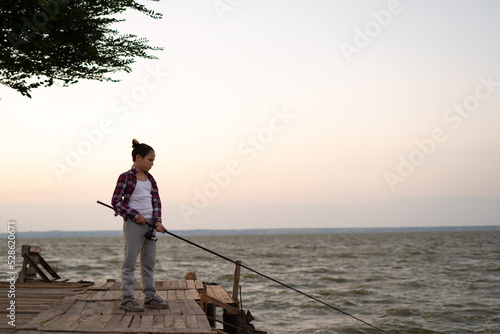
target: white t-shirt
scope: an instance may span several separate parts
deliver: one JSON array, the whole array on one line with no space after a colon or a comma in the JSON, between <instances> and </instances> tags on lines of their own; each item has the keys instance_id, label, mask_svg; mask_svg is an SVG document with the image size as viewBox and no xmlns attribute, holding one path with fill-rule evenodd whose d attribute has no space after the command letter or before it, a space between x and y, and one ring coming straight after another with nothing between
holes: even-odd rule
<instances>
[{"instance_id":1,"label":"white t-shirt","mask_svg":"<svg viewBox=\"0 0 500 334\"><path fill-rule=\"evenodd\" d=\"M153 214L152 197L151 193L152 185L149 179L146 181L141 181L137 180L136 186L130 198L129 203L129 207L136 210L146 218L146 219L153 218Z\"/></svg>"}]
</instances>

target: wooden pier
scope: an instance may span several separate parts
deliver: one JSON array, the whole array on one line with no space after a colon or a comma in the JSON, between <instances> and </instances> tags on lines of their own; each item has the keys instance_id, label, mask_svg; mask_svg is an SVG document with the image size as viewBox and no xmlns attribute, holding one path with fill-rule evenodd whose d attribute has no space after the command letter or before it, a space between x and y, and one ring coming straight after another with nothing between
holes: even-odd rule
<instances>
[{"instance_id":1,"label":"wooden pier","mask_svg":"<svg viewBox=\"0 0 500 334\"><path fill-rule=\"evenodd\" d=\"M251 315L238 308L238 303L221 286L211 283L206 285L200 280L195 279L160 281L155 282L157 292L170 306L166 309L146 309L142 312L126 311L120 308L122 298L121 283L111 279L105 282L94 283L80 280L55 278L26 276L21 272L24 282L15 283L15 298L8 297L12 287L12 282L0 282L0 317L4 320L0 321L0 333L11 334L74 334L141 333L189 334L194 333L202 334L231 333L267 333L255 330L250 323L252 319ZM141 305L144 301L142 282L137 282L134 297L138 299ZM9 324L9 314L13 314L8 308L13 300L15 304L15 327ZM223 319L217 319L217 308L223 311ZM215 323L223 323L223 328L218 329ZM25 272L30 266L22 268Z\"/></svg>"},{"instance_id":2,"label":"wooden pier","mask_svg":"<svg viewBox=\"0 0 500 334\"><path fill-rule=\"evenodd\" d=\"M163 281L157 283L158 294L169 304L169 308L160 310L156 309L147 309L143 312L130 312L119 308L122 296L121 289L121 283L113 282L99 283L89 287L85 292L64 299L36 317L27 324L20 327L25 330L18 333L29 334L37 334L54 332L63 333L140 333L144 332L151 333L199 333L214 334L203 310L197 302L200 298L199 291L203 291L203 284L199 281ZM137 284L135 295L141 304L144 300L141 284Z\"/></svg>"},{"instance_id":3,"label":"wooden pier","mask_svg":"<svg viewBox=\"0 0 500 334\"><path fill-rule=\"evenodd\" d=\"M8 283L0 282L0 306L2 310L0 314L4 320L0 324L0 333L32 334L93 333L167 333L186 334L195 333L204 334L227 333L213 327L209 320L215 320L215 314L209 315L206 311L218 307L225 309L224 313L238 314L242 311L234 307L236 303L223 288L217 285L204 285L201 281L186 280L182 281L156 281L157 292L169 305L168 309L146 309L142 312L132 312L121 309L121 283L112 281L93 284L86 282L59 282L47 283L43 282L16 284L16 315L15 327L8 325L7 297ZM145 301L140 281L136 286L135 295L141 304Z\"/></svg>"}]
</instances>

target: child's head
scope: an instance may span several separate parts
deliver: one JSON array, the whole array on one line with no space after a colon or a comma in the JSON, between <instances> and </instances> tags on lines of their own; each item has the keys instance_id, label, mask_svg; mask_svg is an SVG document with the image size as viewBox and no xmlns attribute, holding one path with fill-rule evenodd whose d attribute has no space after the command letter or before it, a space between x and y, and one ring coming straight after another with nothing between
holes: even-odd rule
<instances>
[{"instance_id":1,"label":"child's head","mask_svg":"<svg viewBox=\"0 0 500 334\"><path fill-rule=\"evenodd\" d=\"M132 142L133 144L133 148L132 155L135 167L140 171L144 172L148 172L152 167L154 163L155 157L155 153L153 149L148 145L143 143L139 143L135 138Z\"/></svg>"},{"instance_id":2,"label":"child's head","mask_svg":"<svg viewBox=\"0 0 500 334\"><path fill-rule=\"evenodd\" d=\"M138 155L144 159L149 153L154 153L154 151L152 147L148 145L143 143L139 143L136 139L133 139L132 144L133 149L132 152L132 156L134 163L136 160Z\"/></svg>"}]
</instances>

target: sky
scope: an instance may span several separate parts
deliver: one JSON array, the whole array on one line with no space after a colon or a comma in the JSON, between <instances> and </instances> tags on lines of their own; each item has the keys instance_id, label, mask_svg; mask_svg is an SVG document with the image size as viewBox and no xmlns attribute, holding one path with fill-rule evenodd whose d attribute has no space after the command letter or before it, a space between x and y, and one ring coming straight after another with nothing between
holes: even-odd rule
<instances>
[{"instance_id":1,"label":"sky","mask_svg":"<svg viewBox=\"0 0 500 334\"><path fill-rule=\"evenodd\" d=\"M30 99L5 86L0 86L1 139L3 152L0 221L15 220L18 231L120 230L122 219L96 201L109 203L119 174L131 168L131 142L133 137L154 147L157 156L151 172L159 185L165 226L171 230L214 229L500 225L500 130L500 43L499 1L402 1L190 0L165 0L158 3L141 2L164 14L160 21L135 13L126 13L118 30L148 38L151 45L165 48L154 53L158 60L138 59L131 73L116 73L117 83L82 81L69 87L56 86L34 90Z\"/></svg>"}]
</instances>

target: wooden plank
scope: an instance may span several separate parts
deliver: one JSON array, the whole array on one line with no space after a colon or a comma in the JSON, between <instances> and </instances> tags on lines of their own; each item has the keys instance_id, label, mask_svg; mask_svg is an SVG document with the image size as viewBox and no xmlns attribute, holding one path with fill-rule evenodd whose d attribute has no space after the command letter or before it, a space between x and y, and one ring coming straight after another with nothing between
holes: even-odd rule
<instances>
[{"instance_id":1,"label":"wooden plank","mask_svg":"<svg viewBox=\"0 0 500 334\"><path fill-rule=\"evenodd\" d=\"M167 291L167 300L175 300L176 298L176 292L172 290L168 290L170 291Z\"/></svg>"},{"instance_id":2,"label":"wooden plank","mask_svg":"<svg viewBox=\"0 0 500 334\"><path fill-rule=\"evenodd\" d=\"M173 299L169 300L169 307L172 315L173 314L181 314L181 312L182 312L177 300L176 299Z\"/></svg>"},{"instance_id":3,"label":"wooden plank","mask_svg":"<svg viewBox=\"0 0 500 334\"><path fill-rule=\"evenodd\" d=\"M109 327L113 328L115 327L119 327L118 325L120 322L123 316L122 314L114 314L108 322L104 327Z\"/></svg>"},{"instance_id":4,"label":"wooden plank","mask_svg":"<svg viewBox=\"0 0 500 334\"><path fill-rule=\"evenodd\" d=\"M200 300L198 299L200 299L198 290L194 289L190 289L186 291L185 290L185 295L186 299Z\"/></svg>"},{"instance_id":5,"label":"wooden plank","mask_svg":"<svg viewBox=\"0 0 500 334\"><path fill-rule=\"evenodd\" d=\"M175 316L173 315L166 315L164 316L163 317L164 321L163 324L163 328L174 328L175 320Z\"/></svg>"},{"instance_id":6,"label":"wooden plank","mask_svg":"<svg viewBox=\"0 0 500 334\"><path fill-rule=\"evenodd\" d=\"M162 287L156 289L157 291L174 290L189 290L189 288L187 287L166 287L162 286Z\"/></svg>"},{"instance_id":7,"label":"wooden plank","mask_svg":"<svg viewBox=\"0 0 500 334\"><path fill-rule=\"evenodd\" d=\"M195 280L195 285L197 290L202 291L204 291L204 286L202 281L200 280Z\"/></svg>"},{"instance_id":8,"label":"wooden plank","mask_svg":"<svg viewBox=\"0 0 500 334\"><path fill-rule=\"evenodd\" d=\"M77 321L75 321L71 326L70 324L70 328L74 328L82 326L88 321L91 319L91 316L85 315L81 315ZM44 330L47 330L43 328L41 328Z\"/></svg>"},{"instance_id":9,"label":"wooden plank","mask_svg":"<svg viewBox=\"0 0 500 334\"><path fill-rule=\"evenodd\" d=\"M84 307L82 309L80 313L80 314L85 315L91 316L97 314L96 309L96 302L92 301L86 301L86 303Z\"/></svg>"},{"instance_id":10,"label":"wooden plank","mask_svg":"<svg viewBox=\"0 0 500 334\"><path fill-rule=\"evenodd\" d=\"M179 299L181 300L177 300L178 303L181 309L181 314L194 314L193 310L191 308L188 303L188 301L184 299Z\"/></svg>"},{"instance_id":11,"label":"wooden plank","mask_svg":"<svg viewBox=\"0 0 500 334\"><path fill-rule=\"evenodd\" d=\"M105 304L105 301L99 301L95 302L95 314L102 314L102 312L104 308Z\"/></svg>"},{"instance_id":12,"label":"wooden plank","mask_svg":"<svg viewBox=\"0 0 500 334\"><path fill-rule=\"evenodd\" d=\"M107 315L103 315L101 318L95 325L96 328L102 328L106 327L106 324L112 319L113 315L111 314L105 314Z\"/></svg>"},{"instance_id":13,"label":"wooden plank","mask_svg":"<svg viewBox=\"0 0 500 334\"><path fill-rule=\"evenodd\" d=\"M204 311L203 310L199 304L194 300L187 300L188 303L191 309L193 314L200 315L205 315Z\"/></svg>"},{"instance_id":14,"label":"wooden plank","mask_svg":"<svg viewBox=\"0 0 500 334\"><path fill-rule=\"evenodd\" d=\"M237 262L236 260L235 273L233 279L233 284L232 299L234 300L238 300L238 296L240 277L241 262L239 259Z\"/></svg>"},{"instance_id":15,"label":"wooden plank","mask_svg":"<svg viewBox=\"0 0 500 334\"><path fill-rule=\"evenodd\" d=\"M60 279L56 279L54 282L60 283L65 282L69 281L67 280L69 279L58 278Z\"/></svg>"},{"instance_id":16,"label":"wooden plank","mask_svg":"<svg viewBox=\"0 0 500 334\"><path fill-rule=\"evenodd\" d=\"M155 328L163 328L164 320L164 316L160 315L155 315L153 318L153 322L152 327Z\"/></svg>"},{"instance_id":17,"label":"wooden plank","mask_svg":"<svg viewBox=\"0 0 500 334\"><path fill-rule=\"evenodd\" d=\"M205 314L201 315L194 315L196 316L198 325L200 329L209 330L211 329L211 326Z\"/></svg>"},{"instance_id":18,"label":"wooden plank","mask_svg":"<svg viewBox=\"0 0 500 334\"><path fill-rule=\"evenodd\" d=\"M86 322L80 325L80 327L88 328L92 328L96 327L96 324L99 323L99 322L103 316L99 314L97 314L90 316L90 319Z\"/></svg>"},{"instance_id":19,"label":"wooden plank","mask_svg":"<svg viewBox=\"0 0 500 334\"><path fill-rule=\"evenodd\" d=\"M29 252L32 253L40 253L41 251L41 247L37 246L31 246L30 244L29 248Z\"/></svg>"},{"instance_id":20,"label":"wooden plank","mask_svg":"<svg viewBox=\"0 0 500 334\"><path fill-rule=\"evenodd\" d=\"M38 266L32 258L28 255L28 254L24 256L24 258L36 272L46 283L50 283L51 282L49 279Z\"/></svg>"},{"instance_id":21,"label":"wooden plank","mask_svg":"<svg viewBox=\"0 0 500 334\"><path fill-rule=\"evenodd\" d=\"M184 316L186 317L187 328L199 328L196 316L194 315L188 315Z\"/></svg>"},{"instance_id":22,"label":"wooden plank","mask_svg":"<svg viewBox=\"0 0 500 334\"><path fill-rule=\"evenodd\" d=\"M51 276L56 279L60 279L61 278L44 259L42 256L40 256L39 261L40 263ZM71 281L70 279L69 282Z\"/></svg>"},{"instance_id":23,"label":"wooden plank","mask_svg":"<svg viewBox=\"0 0 500 334\"><path fill-rule=\"evenodd\" d=\"M76 300L74 304L66 311L66 314L80 314L86 303L86 301Z\"/></svg>"},{"instance_id":24,"label":"wooden plank","mask_svg":"<svg viewBox=\"0 0 500 334\"><path fill-rule=\"evenodd\" d=\"M85 293L84 294L86 300L93 300L97 299L95 297L97 293L98 292L101 290L91 290Z\"/></svg>"},{"instance_id":25,"label":"wooden plank","mask_svg":"<svg viewBox=\"0 0 500 334\"><path fill-rule=\"evenodd\" d=\"M16 327L20 327L22 325L27 323L33 318L33 314L22 314L16 313L16 319L15 323ZM9 320L11 319L6 317L6 313L1 314L2 319L4 316L6 320L1 321L0 324L0 333L4 334L3 333L4 331L8 329L15 329L15 327L8 324Z\"/></svg>"},{"instance_id":26,"label":"wooden plank","mask_svg":"<svg viewBox=\"0 0 500 334\"><path fill-rule=\"evenodd\" d=\"M212 285L206 285L206 294L207 294L212 297L216 298L216 294L215 290L214 290Z\"/></svg>"},{"instance_id":27,"label":"wooden plank","mask_svg":"<svg viewBox=\"0 0 500 334\"><path fill-rule=\"evenodd\" d=\"M101 311L101 314L106 315L111 315L116 314L115 309L115 302L117 301L112 300L110 301L103 301L103 307Z\"/></svg>"},{"instance_id":28,"label":"wooden plank","mask_svg":"<svg viewBox=\"0 0 500 334\"><path fill-rule=\"evenodd\" d=\"M69 326L75 322L76 320L80 318L80 315L76 315L75 319L74 315L63 314L51 320L44 323L43 326L46 327L48 326L57 328L58 327L64 327L67 322L71 322L71 323L67 325Z\"/></svg>"},{"instance_id":29,"label":"wooden plank","mask_svg":"<svg viewBox=\"0 0 500 334\"><path fill-rule=\"evenodd\" d=\"M183 329L187 328L187 325L186 320L184 315L174 315L174 328L179 329Z\"/></svg>"},{"instance_id":30,"label":"wooden plank","mask_svg":"<svg viewBox=\"0 0 500 334\"><path fill-rule=\"evenodd\" d=\"M113 291L107 290L100 299L105 300L111 300L115 299L116 291Z\"/></svg>"},{"instance_id":31,"label":"wooden plank","mask_svg":"<svg viewBox=\"0 0 500 334\"><path fill-rule=\"evenodd\" d=\"M125 314L126 311L120 307L121 305L121 300L115 300L113 303L112 310L112 314Z\"/></svg>"},{"instance_id":32,"label":"wooden plank","mask_svg":"<svg viewBox=\"0 0 500 334\"><path fill-rule=\"evenodd\" d=\"M228 313L233 314L238 314L242 311L238 309L219 300L208 295L202 294L201 297L202 302L205 303L212 303L223 308L227 310Z\"/></svg>"},{"instance_id":33,"label":"wooden plank","mask_svg":"<svg viewBox=\"0 0 500 334\"><path fill-rule=\"evenodd\" d=\"M110 290L121 290L122 286L123 285L119 282L114 282L109 289Z\"/></svg>"},{"instance_id":34,"label":"wooden plank","mask_svg":"<svg viewBox=\"0 0 500 334\"><path fill-rule=\"evenodd\" d=\"M101 290L97 291L96 290L95 296L94 294L93 299L97 299L98 300L102 299L104 295L105 295L107 291Z\"/></svg>"},{"instance_id":35,"label":"wooden plank","mask_svg":"<svg viewBox=\"0 0 500 334\"><path fill-rule=\"evenodd\" d=\"M122 328L118 327L97 327L96 325L106 320L108 316L102 316L83 316L91 319L83 320L80 324L76 326L74 325L70 327L54 327L48 326L40 329L45 333L48 331L62 332L81 333L81 332L86 333L139 333L137 332L143 333L145 329L134 326L133 323L140 323L140 316L136 316L131 319L130 324L127 320L127 323L131 326ZM155 332L159 333L162 330L149 329L149 328L145 330L148 332Z\"/></svg>"},{"instance_id":36,"label":"wooden plank","mask_svg":"<svg viewBox=\"0 0 500 334\"><path fill-rule=\"evenodd\" d=\"M186 299L186 297L185 290L175 290L176 294L176 299Z\"/></svg>"},{"instance_id":37,"label":"wooden plank","mask_svg":"<svg viewBox=\"0 0 500 334\"><path fill-rule=\"evenodd\" d=\"M146 307L147 311L147 315L157 315L161 314L161 310L163 309L147 308Z\"/></svg>"},{"instance_id":38,"label":"wooden plank","mask_svg":"<svg viewBox=\"0 0 500 334\"><path fill-rule=\"evenodd\" d=\"M71 283L78 283L83 281L80 279L72 278L74 279L69 279L68 282Z\"/></svg>"},{"instance_id":39,"label":"wooden plank","mask_svg":"<svg viewBox=\"0 0 500 334\"><path fill-rule=\"evenodd\" d=\"M113 299L120 300L121 302L123 295L121 290L112 290L113 293L112 298Z\"/></svg>"},{"instance_id":40,"label":"wooden plank","mask_svg":"<svg viewBox=\"0 0 500 334\"><path fill-rule=\"evenodd\" d=\"M83 333L100 334L115 333L113 334L126 333L145 334L149 333L160 334L213 334L217 333L226 334L226 333L221 331L217 331L214 329L206 330L208 329L192 328L152 328L145 331L140 328L124 328L120 329L116 328L110 328L98 329L98 333L95 328L67 328L54 330L49 329L45 331L41 332L37 331L30 331L29 334L71 334L69 333L79 334Z\"/></svg>"},{"instance_id":41,"label":"wooden plank","mask_svg":"<svg viewBox=\"0 0 500 334\"><path fill-rule=\"evenodd\" d=\"M140 325L141 328L152 328L153 326L153 315L142 315Z\"/></svg>"},{"instance_id":42,"label":"wooden plank","mask_svg":"<svg viewBox=\"0 0 500 334\"><path fill-rule=\"evenodd\" d=\"M84 294L76 295L75 298L80 300L93 301L104 301L121 300L122 296L121 291L93 291ZM102 292L105 294L98 294L98 292ZM140 295L139 291L136 295Z\"/></svg>"},{"instance_id":43,"label":"wooden plank","mask_svg":"<svg viewBox=\"0 0 500 334\"><path fill-rule=\"evenodd\" d=\"M72 299L68 299L57 302L48 310L44 311L40 313L36 316L27 324L22 326L17 326L23 329L36 329L39 325L63 314L73 305L76 300Z\"/></svg>"},{"instance_id":44,"label":"wooden plank","mask_svg":"<svg viewBox=\"0 0 500 334\"><path fill-rule=\"evenodd\" d=\"M212 297L217 299L227 304L235 303L234 302L232 298L231 298L225 289L220 286L216 285L210 285L208 286L207 287L207 294Z\"/></svg>"},{"instance_id":45,"label":"wooden plank","mask_svg":"<svg viewBox=\"0 0 500 334\"><path fill-rule=\"evenodd\" d=\"M48 289L55 288L60 288L75 289L83 287L89 287L94 283L90 282L82 281L77 283L61 282L54 280L49 283L47 283L39 279L34 280L30 280L25 283L18 282L17 287L21 289L22 288L44 288ZM5 287L6 283L0 285L0 286L4 285Z\"/></svg>"},{"instance_id":46,"label":"wooden plank","mask_svg":"<svg viewBox=\"0 0 500 334\"><path fill-rule=\"evenodd\" d=\"M135 315L132 320L129 326L129 328L133 329L135 328L139 328L140 326L141 320L141 316L139 315Z\"/></svg>"},{"instance_id":47,"label":"wooden plank","mask_svg":"<svg viewBox=\"0 0 500 334\"><path fill-rule=\"evenodd\" d=\"M116 327L121 329L128 328L130 324L133 319L133 316L128 314L125 314L121 319L119 323L118 323Z\"/></svg>"},{"instance_id":48,"label":"wooden plank","mask_svg":"<svg viewBox=\"0 0 500 334\"><path fill-rule=\"evenodd\" d=\"M89 290L101 290L99 289L107 290L108 288L104 286L111 284L107 282L99 282L89 287Z\"/></svg>"},{"instance_id":49,"label":"wooden plank","mask_svg":"<svg viewBox=\"0 0 500 334\"><path fill-rule=\"evenodd\" d=\"M87 300L88 296L89 296L90 292L85 292L83 293L75 294L73 297L78 300Z\"/></svg>"},{"instance_id":50,"label":"wooden plank","mask_svg":"<svg viewBox=\"0 0 500 334\"><path fill-rule=\"evenodd\" d=\"M229 304L234 303L234 300L224 288L220 286L216 286L217 294L221 299L224 302Z\"/></svg>"},{"instance_id":51,"label":"wooden plank","mask_svg":"<svg viewBox=\"0 0 500 334\"><path fill-rule=\"evenodd\" d=\"M221 294L218 288L218 286L212 285L211 285L207 287L207 291L210 296L215 298L223 302L227 303L228 302L224 301L224 296L222 295Z\"/></svg>"}]
</instances>

